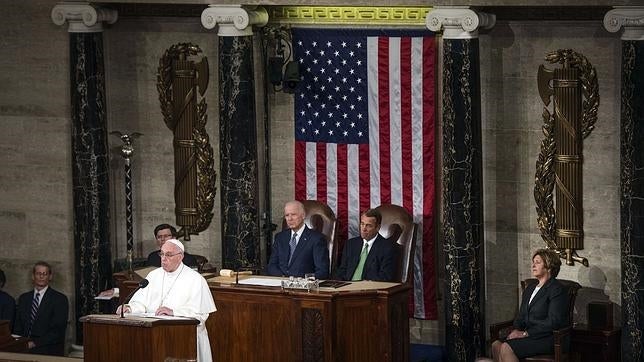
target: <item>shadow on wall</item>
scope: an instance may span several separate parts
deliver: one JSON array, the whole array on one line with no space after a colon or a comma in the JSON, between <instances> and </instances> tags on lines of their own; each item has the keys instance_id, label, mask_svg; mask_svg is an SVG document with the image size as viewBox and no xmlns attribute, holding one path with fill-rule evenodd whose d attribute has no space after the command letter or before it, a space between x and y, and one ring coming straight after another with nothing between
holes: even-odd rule
<instances>
[{"instance_id":1,"label":"shadow on wall","mask_svg":"<svg viewBox=\"0 0 644 362\"><path fill-rule=\"evenodd\" d=\"M590 266L586 275L581 268L578 274L578 279L582 285L575 302L575 310L574 323L588 325L589 324L588 315L588 304L594 302L608 303L612 309L613 321L613 326L621 326L621 306L610 300L610 297L605 293L605 289L607 282L607 277L603 270L596 266ZM583 282L587 279L587 283Z\"/></svg>"}]
</instances>

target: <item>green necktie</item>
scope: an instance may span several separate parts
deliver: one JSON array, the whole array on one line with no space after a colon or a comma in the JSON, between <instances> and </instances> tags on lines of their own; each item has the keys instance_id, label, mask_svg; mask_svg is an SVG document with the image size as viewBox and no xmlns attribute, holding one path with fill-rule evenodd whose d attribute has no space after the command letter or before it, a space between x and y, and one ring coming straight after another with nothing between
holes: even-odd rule
<instances>
[{"instance_id":1,"label":"green necktie","mask_svg":"<svg viewBox=\"0 0 644 362\"><path fill-rule=\"evenodd\" d=\"M368 254L368 244L369 243L365 242L361 253L359 262L356 268L351 280L353 281L362 280L362 276L365 262Z\"/></svg>"}]
</instances>

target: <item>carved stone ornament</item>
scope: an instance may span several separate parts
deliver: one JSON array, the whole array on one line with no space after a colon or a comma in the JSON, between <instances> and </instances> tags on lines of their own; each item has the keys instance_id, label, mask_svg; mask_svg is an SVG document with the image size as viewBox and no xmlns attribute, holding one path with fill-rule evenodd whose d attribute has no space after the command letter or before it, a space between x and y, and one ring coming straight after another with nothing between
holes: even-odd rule
<instances>
[{"instance_id":1,"label":"carved stone ornament","mask_svg":"<svg viewBox=\"0 0 644 362\"><path fill-rule=\"evenodd\" d=\"M546 54L545 60L552 64L561 64L561 68L550 70L540 65L537 78L539 93L545 105L542 112L543 125L542 130L544 134L536 164L534 196L536 203L537 221L542 237L549 249L557 251L561 257L565 259L568 266L578 262L585 266L590 265L585 257L578 256L576 252L584 247L583 215L583 164L582 142L592 131L595 127L600 99L596 70L584 55L569 49L560 49ZM552 109L547 108L552 104Z\"/></svg>"},{"instance_id":2,"label":"carved stone ornament","mask_svg":"<svg viewBox=\"0 0 644 362\"><path fill-rule=\"evenodd\" d=\"M495 25L496 17L494 14L489 14L480 12L476 12L465 6L445 7L445 8L437 6L430 11L426 19L426 25L429 30L436 32L440 32L443 28L443 39L465 39L478 38L478 28L489 29Z\"/></svg>"},{"instance_id":3,"label":"carved stone ornament","mask_svg":"<svg viewBox=\"0 0 644 362\"><path fill-rule=\"evenodd\" d=\"M177 43L166 50L159 62L157 78L157 88L164 121L174 136L173 140L175 172L175 204L176 224L181 227L178 234L186 240L190 240L190 234L197 234L207 228L211 222L216 190L216 174L214 168L214 153L205 127L207 120L207 106L204 95L208 84L208 64L205 56L198 63L191 58L204 54L198 45L190 43Z\"/></svg>"},{"instance_id":4,"label":"carved stone ornament","mask_svg":"<svg viewBox=\"0 0 644 362\"><path fill-rule=\"evenodd\" d=\"M618 6L606 13L603 22L605 29L610 32L618 32L623 27L624 31L621 37L622 40L644 40L644 6L636 7Z\"/></svg>"},{"instance_id":5,"label":"carved stone ornament","mask_svg":"<svg viewBox=\"0 0 644 362\"><path fill-rule=\"evenodd\" d=\"M218 25L218 36L249 36L253 34L253 25L262 27L268 23L268 14L263 7L245 7L241 5L209 5L209 7L202 12L201 19L202 25L208 29L212 29Z\"/></svg>"},{"instance_id":6,"label":"carved stone ornament","mask_svg":"<svg viewBox=\"0 0 644 362\"><path fill-rule=\"evenodd\" d=\"M116 10L95 6L88 3L60 3L53 8L51 14L52 21L57 25L63 25L66 20L69 24L68 32L88 33L93 32L103 32L103 21L112 24L118 20L118 14Z\"/></svg>"}]
</instances>

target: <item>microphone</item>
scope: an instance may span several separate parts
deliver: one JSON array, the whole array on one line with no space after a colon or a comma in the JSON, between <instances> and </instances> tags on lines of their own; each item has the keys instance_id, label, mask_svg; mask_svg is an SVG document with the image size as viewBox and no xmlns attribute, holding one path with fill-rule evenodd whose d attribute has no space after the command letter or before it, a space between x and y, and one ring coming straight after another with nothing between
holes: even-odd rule
<instances>
[{"instance_id":1,"label":"microphone","mask_svg":"<svg viewBox=\"0 0 644 362\"><path fill-rule=\"evenodd\" d=\"M139 283L137 287L126 297L121 305L121 318L124 318L124 305L128 302L135 292L148 286L149 282L147 279L142 279Z\"/></svg>"}]
</instances>

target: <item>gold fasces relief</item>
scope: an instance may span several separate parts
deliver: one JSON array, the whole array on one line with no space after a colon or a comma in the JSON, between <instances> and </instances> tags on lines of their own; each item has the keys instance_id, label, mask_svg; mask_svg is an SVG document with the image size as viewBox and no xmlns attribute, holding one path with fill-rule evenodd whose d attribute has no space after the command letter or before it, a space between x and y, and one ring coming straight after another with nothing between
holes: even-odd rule
<instances>
[{"instance_id":1,"label":"gold fasces relief","mask_svg":"<svg viewBox=\"0 0 644 362\"><path fill-rule=\"evenodd\" d=\"M599 102L598 80L595 69L585 56L570 49L563 49L546 54L545 60L552 64L562 64L561 68L550 70L541 65L538 72L538 85L539 93L545 105L542 114L544 136L536 163L534 198L536 202L537 223L547 247L558 252L561 258L565 259L567 265L574 265L575 261L588 266L588 260L578 255L577 250L583 249L583 222L582 165L583 159L582 142L592 131L596 122ZM552 101L552 111L548 108Z\"/></svg>"},{"instance_id":2,"label":"gold fasces relief","mask_svg":"<svg viewBox=\"0 0 644 362\"><path fill-rule=\"evenodd\" d=\"M192 60L202 55L202 50L196 45L189 43L179 43L168 48L160 59L157 76L157 87L163 117L166 125L173 133L175 184L174 190L176 223L180 227L179 236L190 241L190 234L197 234L208 227L213 217L212 211L216 192L216 173L214 169L214 153L205 128L207 120L207 106L204 95L208 84L208 65L206 57L201 57L200 61Z\"/></svg>"}]
</instances>

